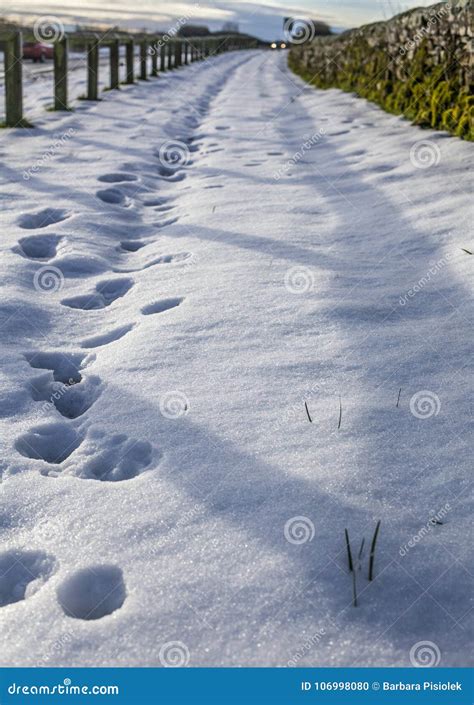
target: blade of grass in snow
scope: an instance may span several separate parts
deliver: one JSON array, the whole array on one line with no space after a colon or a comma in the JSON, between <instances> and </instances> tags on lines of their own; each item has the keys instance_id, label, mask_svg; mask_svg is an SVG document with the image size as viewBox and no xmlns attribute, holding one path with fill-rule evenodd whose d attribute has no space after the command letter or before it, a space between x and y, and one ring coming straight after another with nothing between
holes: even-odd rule
<instances>
[{"instance_id":1,"label":"blade of grass in snow","mask_svg":"<svg viewBox=\"0 0 474 705\"><path fill-rule=\"evenodd\" d=\"M374 561L376 544L378 536L381 520L378 520L374 533L372 540L370 551L369 569L369 573L368 577L369 581L373 580Z\"/></svg>"}]
</instances>

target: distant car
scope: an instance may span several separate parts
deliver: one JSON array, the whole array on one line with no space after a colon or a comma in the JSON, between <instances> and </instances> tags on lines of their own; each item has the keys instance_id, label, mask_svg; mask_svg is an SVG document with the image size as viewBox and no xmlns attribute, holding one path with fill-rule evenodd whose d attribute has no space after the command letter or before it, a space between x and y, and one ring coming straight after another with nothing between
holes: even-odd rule
<instances>
[{"instance_id":1,"label":"distant car","mask_svg":"<svg viewBox=\"0 0 474 705\"><path fill-rule=\"evenodd\" d=\"M47 45L39 42L23 42L23 59L31 59L35 62L43 62L47 59L54 59L54 49L51 45Z\"/></svg>"}]
</instances>

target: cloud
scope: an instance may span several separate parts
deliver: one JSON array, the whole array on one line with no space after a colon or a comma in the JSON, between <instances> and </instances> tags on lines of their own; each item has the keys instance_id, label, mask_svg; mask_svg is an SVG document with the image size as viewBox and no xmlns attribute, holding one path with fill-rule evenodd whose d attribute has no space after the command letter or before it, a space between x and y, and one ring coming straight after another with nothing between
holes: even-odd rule
<instances>
[{"instance_id":1,"label":"cloud","mask_svg":"<svg viewBox=\"0 0 474 705\"><path fill-rule=\"evenodd\" d=\"M55 16L69 24L88 24L99 23L111 25L117 24L125 29L147 29L151 31L166 30L182 17L194 23L206 24L213 30L221 28L223 22L231 20L238 22L242 31L268 39L276 39L282 35L283 18L290 15L298 17L311 17L322 20L334 27L348 27L385 18L416 5L429 5L433 0L417 0L406 2L395 0L302 0L283 2L276 0L263 0L257 3L253 0L212 0L202 2L190 0L141 0L138 8L129 0L80 0L11 0L3 9L3 15L12 18L21 18L25 21L43 15Z\"/></svg>"}]
</instances>

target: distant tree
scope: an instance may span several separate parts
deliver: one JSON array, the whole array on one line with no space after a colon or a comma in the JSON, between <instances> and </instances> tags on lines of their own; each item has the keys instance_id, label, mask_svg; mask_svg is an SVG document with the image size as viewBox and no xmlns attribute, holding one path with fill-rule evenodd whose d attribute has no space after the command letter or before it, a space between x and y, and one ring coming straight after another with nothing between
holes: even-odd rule
<instances>
[{"instance_id":1,"label":"distant tree","mask_svg":"<svg viewBox=\"0 0 474 705\"><path fill-rule=\"evenodd\" d=\"M203 25L185 24L178 29L177 35L183 37L191 37L206 36L210 35L210 31L208 27Z\"/></svg>"},{"instance_id":2,"label":"distant tree","mask_svg":"<svg viewBox=\"0 0 474 705\"><path fill-rule=\"evenodd\" d=\"M239 32L239 22L228 21L223 24L222 29L221 31L230 34L238 34Z\"/></svg>"}]
</instances>

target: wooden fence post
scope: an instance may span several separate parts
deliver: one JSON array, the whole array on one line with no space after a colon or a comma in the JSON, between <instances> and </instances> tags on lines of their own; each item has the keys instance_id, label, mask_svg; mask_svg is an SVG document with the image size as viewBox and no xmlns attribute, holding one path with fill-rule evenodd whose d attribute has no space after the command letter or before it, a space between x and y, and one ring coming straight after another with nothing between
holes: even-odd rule
<instances>
[{"instance_id":1,"label":"wooden fence post","mask_svg":"<svg viewBox=\"0 0 474 705\"><path fill-rule=\"evenodd\" d=\"M21 32L15 32L5 41L5 109L6 115L5 122L6 126L11 127L22 126L23 120L22 77L22 43Z\"/></svg>"},{"instance_id":2,"label":"wooden fence post","mask_svg":"<svg viewBox=\"0 0 474 705\"><path fill-rule=\"evenodd\" d=\"M162 40L159 40L160 52L160 72L164 72L167 70L166 61L166 45L163 44ZM158 47L158 42L157 45Z\"/></svg>"},{"instance_id":3,"label":"wooden fence post","mask_svg":"<svg viewBox=\"0 0 474 705\"><path fill-rule=\"evenodd\" d=\"M126 84L134 84L134 67L135 45L133 39L132 39L127 42L126 47Z\"/></svg>"},{"instance_id":4,"label":"wooden fence post","mask_svg":"<svg viewBox=\"0 0 474 705\"><path fill-rule=\"evenodd\" d=\"M87 52L87 100L95 101L99 100L98 91L99 63L99 43L96 38L93 42L88 45Z\"/></svg>"},{"instance_id":5,"label":"wooden fence post","mask_svg":"<svg viewBox=\"0 0 474 705\"><path fill-rule=\"evenodd\" d=\"M151 50L151 62L152 66L151 71L151 76L158 76L158 47L156 37L151 45L150 44Z\"/></svg>"},{"instance_id":6,"label":"wooden fence post","mask_svg":"<svg viewBox=\"0 0 474 705\"><path fill-rule=\"evenodd\" d=\"M120 43L118 39L114 39L111 43L109 48L110 54L110 89L119 89L119 65L120 47Z\"/></svg>"},{"instance_id":7,"label":"wooden fence post","mask_svg":"<svg viewBox=\"0 0 474 705\"><path fill-rule=\"evenodd\" d=\"M142 40L140 44L140 79L147 81L147 66L148 48L148 44L147 40Z\"/></svg>"},{"instance_id":8,"label":"wooden fence post","mask_svg":"<svg viewBox=\"0 0 474 705\"><path fill-rule=\"evenodd\" d=\"M54 47L54 110L68 110L68 84L67 80L68 62L68 41L67 36L55 42Z\"/></svg>"},{"instance_id":9,"label":"wooden fence post","mask_svg":"<svg viewBox=\"0 0 474 705\"><path fill-rule=\"evenodd\" d=\"M175 43L175 67L179 68L181 65L181 43L178 39Z\"/></svg>"},{"instance_id":10,"label":"wooden fence post","mask_svg":"<svg viewBox=\"0 0 474 705\"><path fill-rule=\"evenodd\" d=\"M173 69L174 67L173 59L174 51L173 42L169 41L168 44L168 69Z\"/></svg>"}]
</instances>

